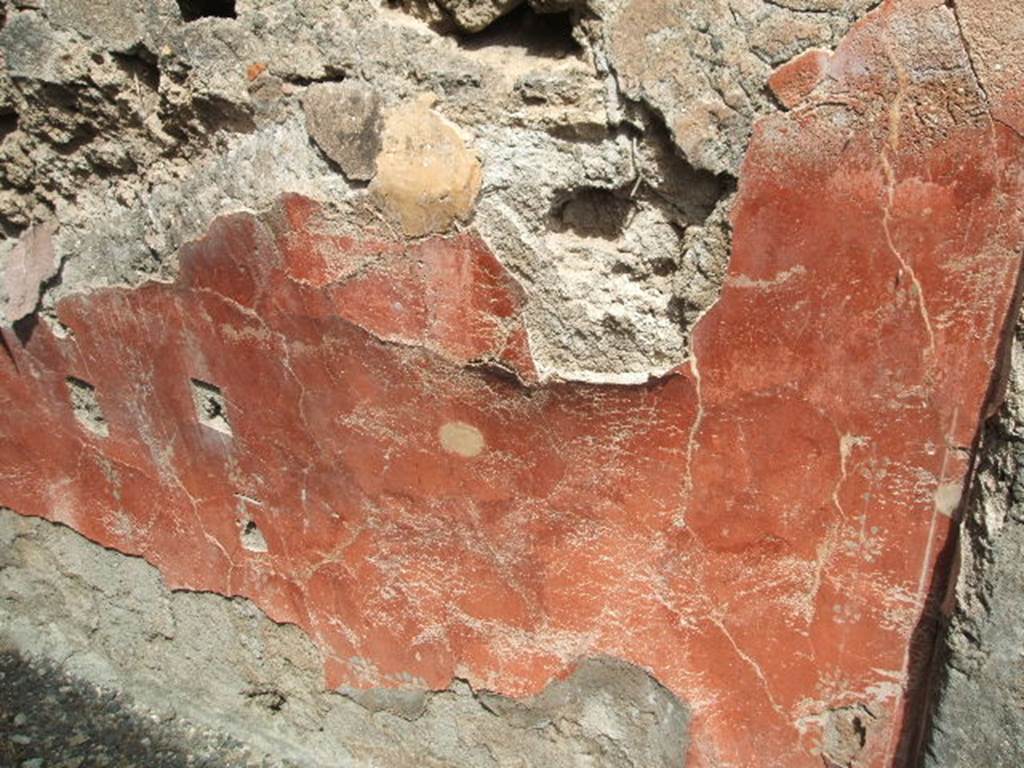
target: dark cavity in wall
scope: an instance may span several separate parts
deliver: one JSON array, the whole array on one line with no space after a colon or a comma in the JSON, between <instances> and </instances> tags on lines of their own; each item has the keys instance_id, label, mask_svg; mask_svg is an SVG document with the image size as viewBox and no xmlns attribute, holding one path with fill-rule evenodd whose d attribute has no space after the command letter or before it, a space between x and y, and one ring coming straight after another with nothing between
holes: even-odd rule
<instances>
[{"instance_id":1,"label":"dark cavity in wall","mask_svg":"<svg viewBox=\"0 0 1024 768\"><path fill-rule=\"evenodd\" d=\"M206 17L236 18L235 0L178 0L178 5L184 22L189 22Z\"/></svg>"},{"instance_id":2,"label":"dark cavity in wall","mask_svg":"<svg viewBox=\"0 0 1024 768\"><path fill-rule=\"evenodd\" d=\"M580 237L597 237L614 240L620 236L625 228L634 209L634 204L629 195L629 190L618 190L590 187L578 189L558 199L552 207L550 215L550 226L553 231L560 232L568 231Z\"/></svg>"},{"instance_id":3,"label":"dark cavity in wall","mask_svg":"<svg viewBox=\"0 0 1024 768\"><path fill-rule=\"evenodd\" d=\"M573 37L575 14L571 11L552 13L538 13L524 3L508 14L498 19L479 32L473 33L460 33L456 36L461 46L468 50L477 50L493 46L521 48L531 55L552 58L562 58L577 55L581 49Z\"/></svg>"},{"instance_id":4,"label":"dark cavity in wall","mask_svg":"<svg viewBox=\"0 0 1024 768\"><path fill-rule=\"evenodd\" d=\"M18 117L17 113L13 111L7 112L0 112L0 144L4 139L18 128Z\"/></svg>"}]
</instances>

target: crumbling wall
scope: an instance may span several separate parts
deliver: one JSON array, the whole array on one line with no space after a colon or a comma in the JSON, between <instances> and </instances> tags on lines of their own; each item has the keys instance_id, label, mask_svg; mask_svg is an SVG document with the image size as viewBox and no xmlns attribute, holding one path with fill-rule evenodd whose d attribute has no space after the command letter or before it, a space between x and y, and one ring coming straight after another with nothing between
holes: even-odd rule
<instances>
[{"instance_id":1,"label":"crumbling wall","mask_svg":"<svg viewBox=\"0 0 1024 768\"><path fill-rule=\"evenodd\" d=\"M823 3L791 8L758 0L743 7L699 4L647 8L645 3L454 5L377 6L371 3L224 3L230 14L202 2L184 15L173 0L91 3L67 1L10 7L2 38L5 58L0 104L9 125L2 148L4 183L0 220L8 237L54 216L61 222L52 269L63 268L43 307L78 289L173 277L177 247L202 232L214 212L266 207L281 191L301 192L339 204L363 197L381 136L353 142L341 133L315 150L305 138L304 123L313 129L339 88L362 93L375 106L370 135L386 129L381 113L393 111L392 141L429 141L429 135L402 135L402 122L421 127L441 118L434 109L412 107L417 94L427 94L474 144L469 154L486 159L481 179L437 179L435 167L424 176L442 196L461 186L463 218L482 183L473 224L532 292L528 315L535 357L544 375L591 380L637 381L672 368L684 355L690 326L717 295L727 260L729 194L755 117L775 109L765 85L773 68L809 46L831 47L870 3ZM384 153L384 175L372 183L401 221L402 194L388 179L407 175L409 159ZM370 155L347 163L337 153L341 144ZM423 226L403 220L406 235L423 234ZM456 217L454 209L433 226L442 229Z\"/></svg>"},{"instance_id":2,"label":"crumbling wall","mask_svg":"<svg viewBox=\"0 0 1024 768\"><path fill-rule=\"evenodd\" d=\"M446 228L480 202L473 222L535 294L529 317L536 356L546 376L639 379L666 370L682 356L690 323L717 296L726 257L726 207L703 226L731 184L676 157L658 118L640 103L626 103L579 15L518 13L498 30L467 38L439 23L440 33L398 8L362 3L241 3L232 17L201 15L183 23L174 1L121 4L56 3L11 12L3 33L6 66L3 98L11 129L4 144L5 203L1 216L9 236L56 213L62 227L54 246L62 277L43 305L79 289L173 277L177 247L201 233L215 212L266 207L282 192L303 192L341 206L366 198L375 163L381 166L369 189L409 237ZM325 138L322 122L339 131L330 103L346 91L363 98L374 114L359 142L342 133ZM400 150L445 139L471 169L448 177L442 171L455 155L447 154L407 188L414 159ZM436 198L429 220L415 221L421 195ZM442 99L441 113L428 105Z\"/></svg>"},{"instance_id":3,"label":"crumbling wall","mask_svg":"<svg viewBox=\"0 0 1024 768\"><path fill-rule=\"evenodd\" d=\"M13 641L76 664L87 641L94 652L78 671L146 693L140 679L194 711L201 683L227 714L246 696L256 736L314 759L348 748L354 761L526 764L876 766L908 763L921 741L920 701L951 534L989 386L1016 296L1024 227L1019 201L1024 140L1015 10L1006 0L627 0L605 2L246 0L21 1L5 3L0 37L0 226L0 479L10 551L2 580ZM133 569L127 616L91 568ZM143 666L125 664L146 621L160 625ZM227 651L190 646L208 625ZM93 608L41 600L50 585ZM109 549L100 552L68 531L14 515L59 522ZM217 680L194 680L196 659L218 670ZM79 562L51 572L66 550Z\"/></svg>"}]
</instances>

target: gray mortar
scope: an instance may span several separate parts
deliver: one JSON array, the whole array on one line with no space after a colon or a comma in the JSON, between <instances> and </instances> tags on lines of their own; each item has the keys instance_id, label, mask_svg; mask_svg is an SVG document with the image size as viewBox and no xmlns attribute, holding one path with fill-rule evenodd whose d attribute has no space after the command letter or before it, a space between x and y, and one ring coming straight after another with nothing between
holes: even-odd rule
<instances>
[{"instance_id":1,"label":"gray mortar","mask_svg":"<svg viewBox=\"0 0 1024 768\"><path fill-rule=\"evenodd\" d=\"M251 754L252 750L221 733L197 726L182 718L164 719L135 704L122 692L96 686L69 676L44 659L27 660L0 644L0 764L7 768L265 768L303 768L297 764Z\"/></svg>"},{"instance_id":2,"label":"gray mortar","mask_svg":"<svg viewBox=\"0 0 1024 768\"><path fill-rule=\"evenodd\" d=\"M73 411L80 424L95 434L105 437L109 434L109 428L97 398L95 389L91 384L75 377L67 377L66 384Z\"/></svg>"},{"instance_id":3,"label":"gray mortar","mask_svg":"<svg viewBox=\"0 0 1024 768\"><path fill-rule=\"evenodd\" d=\"M864 0L811 0L770 4L757 0L751 14L716 3L700 5L705 22L741 29L744 57L730 48L694 81L717 87L713 73L741 72L752 102L735 137L720 140L729 166L692 156L685 162L661 120L674 127L675 109L694 95L658 87L624 87L615 74L622 63L607 33L626 2L532 2L542 12L575 7L572 34L527 17L522 27L501 20L475 35L453 34L447 8L423 1L395 7L367 0L237 1L237 18L204 18L184 23L174 0L6 0L0 40L0 138L0 223L9 236L0 245L0 273L19 233L33 221L57 219L55 248L63 270L39 302L46 319L61 296L106 286L174 279L180 244L201 235L213 217L229 211L266 209L283 192L305 193L345 212L367 195L364 182L349 184L307 137L301 100L309 84L342 80L361 83L378 95L384 111L429 90L438 97L437 109L458 125L484 163L484 184L471 224L528 290L527 327L541 377L610 382L641 381L685 361L692 324L717 298L727 263L732 180L707 171L735 170L754 117L773 107L762 93L770 67L809 45L831 44L869 4ZM601 238L567 226L556 215L572 197L598 191L628 204L621 228ZM503 14L520 3L493 4Z\"/></svg>"},{"instance_id":4,"label":"gray mortar","mask_svg":"<svg viewBox=\"0 0 1024 768\"><path fill-rule=\"evenodd\" d=\"M224 733L256 749L303 766L384 767L521 768L681 768L685 763L689 718L687 708L642 670L611 659L586 659L566 681L555 682L533 699L516 700L472 689L460 680L444 691L390 690L327 692L322 689L321 658L305 634L294 626L274 624L247 600L166 589L157 571L142 560L101 548L67 528L0 509L0 642L31 656L55 661L73 677L126 692L137 704L163 718L179 716Z\"/></svg>"},{"instance_id":5,"label":"gray mortar","mask_svg":"<svg viewBox=\"0 0 1024 768\"><path fill-rule=\"evenodd\" d=\"M959 575L954 587L955 609L940 644L935 703L923 761L925 768L968 768L1024 765L1024 602L1021 598L1024 593L1024 322L1016 327L1006 401L985 428L979 451L979 463L961 526Z\"/></svg>"}]
</instances>

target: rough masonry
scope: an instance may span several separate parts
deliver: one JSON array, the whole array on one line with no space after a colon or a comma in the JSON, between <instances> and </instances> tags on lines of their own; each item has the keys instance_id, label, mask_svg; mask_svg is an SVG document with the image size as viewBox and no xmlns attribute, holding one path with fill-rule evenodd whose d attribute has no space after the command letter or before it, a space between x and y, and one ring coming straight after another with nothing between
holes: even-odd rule
<instances>
[{"instance_id":1,"label":"rough masonry","mask_svg":"<svg viewBox=\"0 0 1024 768\"><path fill-rule=\"evenodd\" d=\"M353 766L426 754L446 764L505 765L508 735L470 724L481 706L508 728L553 720L570 724L525 763L694 766L905 766L922 754L937 606L949 579L957 516L1014 317L1024 233L1020 203L1024 118L1017 15L1009 0L784 0L384 3L22 0L3 6L1 251L0 502L10 552L0 575L10 641L52 657L84 650L26 616L40 536L53 556L130 563L151 586L130 595L133 612L171 610L186 626L210 604L254 617L236 633L266 632L303 646L302 674L269 666L254 699L307 698L270 732L313 756L348 743ZM368 730L362 693L351 708L309 680L317 667L326 691L362 691L411 726L399 736ZM167 691L186 684L170 643L146 673ZM217 693L237 699L239 651L221 659L203 655L225 673ZM105 640L81 674L97 676L124 651ZM93 550L75 535L20 516L60 523L110 551Z\"/></svg>"}]
</instances>

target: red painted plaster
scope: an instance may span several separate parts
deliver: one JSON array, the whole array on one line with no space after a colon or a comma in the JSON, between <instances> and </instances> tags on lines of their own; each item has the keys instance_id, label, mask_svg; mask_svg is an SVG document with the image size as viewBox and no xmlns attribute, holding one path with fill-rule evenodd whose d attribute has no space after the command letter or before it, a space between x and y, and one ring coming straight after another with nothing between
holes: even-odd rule
<instances>
[{"instance_id":1,"label":"red painted plaster","mask_svg":"<svg viewBox=\"0 0 1024 768\"><path fill-rule=\"evenodd\" d=\"M525 295L477 235L438 236L407 245L371 231L357 237L337 234L310 200L287 196L266 216L239 214L216 219L206 236L183 250L177 283L100 290L63 300L57 311L74 336L59 340L41 323L26 343L5 330L10 357L0 356L0 504L70 525L92 539L155 563L171 586L250 597L275 620L304 627L325 653L327 684L444 687L455 674L508 695L535 693L586 655L609 654L643 665L694 711L688 766L817 766L826 710L862 703L874 713L860 765L898 763L912 641L929 594L1013 297L1021 244L1021 137L985 116L935 107L955 90L975 94L967 68L925 72L928 25L949 25L951 14L937 3L889 3L857 26L828 62L829 88L807 106L759 122L742 172L729 274L721 298L694 329L692 356L668 376L640 387L537 382L521 314ZM69 374L92 383L110 426L107 438L83 430L72 412L64 381ZM189 379L215 384L225 393L231 436L198 423ZM248 520L259 526L268 552L245 550L239 534ZM441 436L452 424L471 439L459 450Z\"/></svg>"}]
</instances>

